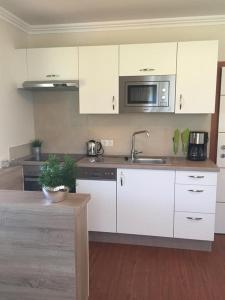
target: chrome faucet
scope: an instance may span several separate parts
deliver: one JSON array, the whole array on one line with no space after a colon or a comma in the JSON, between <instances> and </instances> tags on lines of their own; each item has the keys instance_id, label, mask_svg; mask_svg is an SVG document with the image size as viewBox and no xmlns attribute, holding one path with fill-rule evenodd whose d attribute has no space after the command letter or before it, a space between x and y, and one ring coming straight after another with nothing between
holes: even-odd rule
<instances>
[{"instance_id":1,"label":"chrome faucet","mask_svg":"<svg viewBox=\"0 0 225 300\"><path fill-rule=\"evenodd\" d=\"M131 156L131 160L134 161L137 156L137 154L141 153L143 152L136 151L135 148L135 136L138 134L144 134L144 132L147 136L148 138L150 135L150 134L148 130L141 130L143 131L138 131L133 133L132 138L132 143Z\"/></svg>"}]
</instances>

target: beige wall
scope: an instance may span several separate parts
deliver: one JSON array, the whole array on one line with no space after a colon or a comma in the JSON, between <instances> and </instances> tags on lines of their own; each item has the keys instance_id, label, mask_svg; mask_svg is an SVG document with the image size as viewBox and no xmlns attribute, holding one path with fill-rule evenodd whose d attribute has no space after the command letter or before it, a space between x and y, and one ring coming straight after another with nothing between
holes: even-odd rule
<instances>
[{"instance_id":1,"label":"beige wall","mask_svg":"<svg viewBox=\"0 0 225 300\"><path fill-rule=\"evenodd\" d=\"M14 48L24 48L27 44L27 35L10 24L0 20L0 80L1 84L0 91L0 138L0 161L9 158L9 147L18 145L25 144L31 140L34 136L33 105L31 95L28 93L18 92L16 87L15 78Z\"/></svg>"},{"instance_id":2,"label":"beige wall","mask_svg":"<svg viewBox=\"0 0 225 300\"><path fill-rule=\"evenodd\" d=\"M44 140L44 151L69 152L85 152L85 142L91 138L98 139L102 138L114 140L114 147L106 148L106 154L124 154L129 152L130 148L130 139L133 131L141 129L148 129L152 132L149 140L144 137L138 137L137 142L137 148L143 150L146 154L157 155L168 155L172 154L172 138L174 129L178 128L183 129L187 127L194 130L210 130L210 115L182 115L178 116L171 114L124 114L116 116L101 115L91 116L78 115L78 96L76 92L46 93L41 92L35 94L34 110L35 114L35 128L36 136ZM153 42L219 39L219 60L225 60L225 25L218 26L178 27L119 31L74 33L35 35L29 36L29 47L35 47L61 46L84 45L115 44Z\"/></svg>"}]
</instances>

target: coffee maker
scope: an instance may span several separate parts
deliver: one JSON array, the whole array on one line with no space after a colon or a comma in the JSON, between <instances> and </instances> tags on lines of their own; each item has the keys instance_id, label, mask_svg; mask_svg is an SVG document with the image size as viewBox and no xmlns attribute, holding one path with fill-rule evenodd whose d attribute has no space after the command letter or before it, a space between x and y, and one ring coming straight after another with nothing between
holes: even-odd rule
<instances>
[{"instance_id":1,"label":"coffee maker","mask_svg":"<svg viewBox=\"0 0 225 300\"><path fill-rule=\"evenodd\" d=\"M194 161L203 161L207 159L207 149L208 137L208 133L206 132L198 131L200 132L195 131L191 131L189 137L188 155L188 159Z\"/></svg>"}]
</instances>

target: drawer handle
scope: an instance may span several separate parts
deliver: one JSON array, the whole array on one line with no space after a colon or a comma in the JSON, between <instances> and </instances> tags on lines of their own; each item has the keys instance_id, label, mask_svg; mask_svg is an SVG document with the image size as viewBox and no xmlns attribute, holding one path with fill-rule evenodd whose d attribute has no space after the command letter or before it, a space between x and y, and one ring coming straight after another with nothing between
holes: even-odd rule
<instances>
[{"instance_id":1,"label":"drawer handle","mask_svg":"<svg viewBox=\"0 0 225 300\"><path fill-rule=\"evenodd\" d=\"M141 72L154 71L156 70L153 68L145 68L138 70Z\"/></svg>"},{"instance_id":2,"label":"drawer handle","mask_svg":"<svg viewBox=\"0 0 225 300\"><path fill-rule=\"evenodd\" d=\"M55 78L61 76L57 74L49 74L45 76L48 78Z\"/></svg>"},{"instance_id":3,"label":"drawer handle","mask_svg":"<svg viewBox=\"0 0 225 300\"><path fill-rule=\"evenodd\" d=\"M188 176L188 177L196 179L202 179L206 176L199 176L192 175Z\"/></svg>"},{"instance_id":4,"label":"drawer handle","mask_svg":"<svg viewBox=\"0 0 225 300\"><path fill-rule=\"evenodd\" d=\"M198 217L186 217L188 220L199 221L203 219L204 218Z\"/></svg>"},{"instance_id":5,"label":"drawer handle","mask_svg":"<svg viewBox=\"0 0 225 300\"><path fill-rule=\"evenodd\" d=\"M195 190L191 189L187 191L190 191L188 192L201 193L205 191L203 190Z\"/></svg>"}]
</instances>

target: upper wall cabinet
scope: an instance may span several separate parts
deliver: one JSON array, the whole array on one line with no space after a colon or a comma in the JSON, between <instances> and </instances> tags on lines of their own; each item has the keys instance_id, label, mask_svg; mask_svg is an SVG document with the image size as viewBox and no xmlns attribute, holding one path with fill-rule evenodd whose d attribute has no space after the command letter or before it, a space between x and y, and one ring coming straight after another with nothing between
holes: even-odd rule
<instances>
[{"instance_id":1,"label":"upper wall cabinet","mask_svg":"<svg viewBox=\"0 0 225 300\"><path fill-rule=\"evenodd\" d=\"M15 53L15 64L16 80L17 88L22 88L23 86L23 82L27 80L27 50L25 49L17 49Z\"/></svg>"},{"instance_id":2,"label":"upper wall cabinet","mask_svg":"<svg viewBox=\"0 0 225 300\"><path fill-rule=\"evenodd\" d=\"M120 76L132 76L155 75L165 75L176 74L176 63L177 47L177 43L155 43L151 44L140 44L120 45Z\"/></svg>"},{"instance_id":3,"label":"upper wall cabinet","mask_svg":"<svg viewBox=\"0 0 225 300\"><path fill-rule=\"evenodd\" d=\"M59 47L57 48L37 48L27 49L27 60L28 80L32 81L61 80L78 80L78 49L75 47Z\"/></svg>"},{"instance_id":4,"label":"upper wall cabinet","mask_svg":"<svg viewBox=\"0 0 225 300\"><path fill-rule=\"evenodd\" d=\"M178 43L177 70L176 99L176 104L175 113L214 113L215 109L216 76L217 72L218 46L218 41L196 41L192 42L182 42Z\"/></svg>"},{"instance_id":5,"label":"upper wall cabinet","mask_svg":"<svg viewBox=\"0 0 225 300\"><path fill-rule=\"evenodd\" d=\"M118 79L118 46L111 45L109 46L99 46L79 47L79 95L80 113L89 114L118 114L118 94L119 90Z\"/></svg>"}]
</instances>

